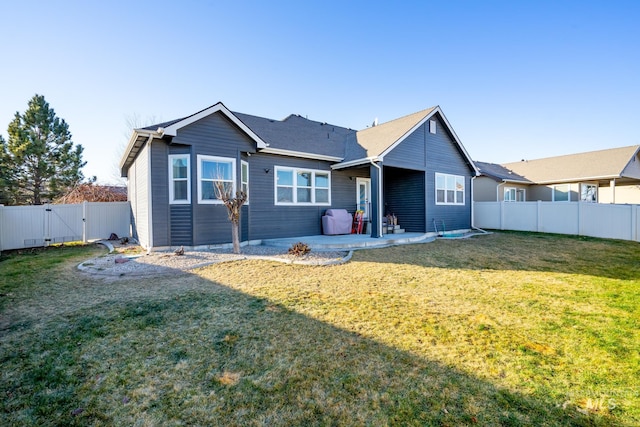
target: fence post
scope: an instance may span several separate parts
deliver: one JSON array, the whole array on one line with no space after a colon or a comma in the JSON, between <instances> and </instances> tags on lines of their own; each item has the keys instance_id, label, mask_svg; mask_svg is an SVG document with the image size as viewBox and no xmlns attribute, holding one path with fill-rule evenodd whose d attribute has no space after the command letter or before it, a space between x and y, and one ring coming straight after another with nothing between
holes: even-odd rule
<instances>
[{"instance_id":1,"label":"fence post","mask_svg":"<svg viewBox=\"0 0 640 427\"><path fill-rule=\"evenodd\" d=\"M49 204L48 203L44 205L41 206L44 208L44 216L43 214L44 222L44 226L43 231L44 229L43 243L44 247L48 247L50 244L51 239L50 234L50 216L52 211Z\"/></svg>"},{"instance_id":2,"label":"fence post","mask_svg":"<svg viewBox=\"0 0 640 427\"><path fill-rule=\"evenodd\" d=\"M630 240L635 241L637 241L637 205L630 205L631 211L631 233Z\"/></svg>"},{"instance_id":3,"label":"fence post","mask_svg":"<svg viewBox=\"0 0 640 427\"><path fill-rule=\"evenodd\" d=\"M541 215L541 211L542 201L540 200L537 201L536 221L536 231L539 232L541 231L541 221L542 223Z\"/></svg>"},{"instance_id":4,"label":"fence post","mask_svg":"<svg viewBox=\"0 0 640 427\"><path fill-rule=\"evenodd\" d=\"M83 243L87 244L87 201L83 201L82 206L82 239Z\"/></svg>"},{"instance_id":5,"label":"fence post","mask_svg":"<svg viewBox=\"0 0 640 427\"><path fill-rule=\"evenodd\" d=\"M577 209L577 235L579 236L583 235L582 230L582 204L579 200L578 202Z\"/></svg>"},{"instance_id":6,"label":"fence post","mask_svg":"<svg viewBox=\"0 0 640 427\"><path fill-rule=\"evenodd\" d=\"M504 230L505 218L504 219L505 213L504 207L505 203L504 201L500 202L499 201L500 211L500 230Z\"/></svg>"}]
</instances>

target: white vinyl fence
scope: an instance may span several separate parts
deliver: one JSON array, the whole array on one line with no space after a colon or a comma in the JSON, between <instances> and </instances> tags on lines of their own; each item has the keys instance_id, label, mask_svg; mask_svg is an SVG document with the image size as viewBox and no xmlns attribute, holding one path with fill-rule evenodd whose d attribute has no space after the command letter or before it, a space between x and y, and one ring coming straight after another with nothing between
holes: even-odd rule
<instances>
[{"instance_id":1,"label":"white vinyl fence","mask_svg":"<svg viewBox=\"0 0 640 427\"><path fill-rule=\"evenodd\" d=\"M474 226L481 228L552 233L576 235L625 240L639 241L640 219L638 213L638 205L623 205L577 202L474 202Z\"/></svg>"},{"instance_id":2,"label":"white vinyl fence","mask_svg":"<svg viewBox=\"0 0 640 427\"><path fill-rule=\"evenodd\" d=\"M86 241L109 238L112 232L121 237L130 237L130 207L129 202L85 202L81 204L42 205L36 206L0 206L0 251L5 250L44 246L51 244L75 241Z\"/></svg>"}]
</instances>

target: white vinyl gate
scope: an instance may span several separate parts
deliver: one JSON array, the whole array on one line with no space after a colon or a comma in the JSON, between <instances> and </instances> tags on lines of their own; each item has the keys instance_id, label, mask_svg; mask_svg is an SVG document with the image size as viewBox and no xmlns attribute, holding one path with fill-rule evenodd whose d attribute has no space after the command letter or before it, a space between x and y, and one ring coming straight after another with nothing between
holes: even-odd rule
<instances>
[{"instance_id":1,"label":"white vinyl gate","mask_svg":"<svg viewBox=\"0 0 640 427\"><path fill-rule=\"evenodd\" d=\"M87 242L91 240L104 239L114 233L121 237L130 237L130 209L129 202L85 202L81 204L44 205L34 206L11 206L7 207L0 205L0 251L5 250L45 246L51 244L75 241Z\"/></svg>"}]
</instances>

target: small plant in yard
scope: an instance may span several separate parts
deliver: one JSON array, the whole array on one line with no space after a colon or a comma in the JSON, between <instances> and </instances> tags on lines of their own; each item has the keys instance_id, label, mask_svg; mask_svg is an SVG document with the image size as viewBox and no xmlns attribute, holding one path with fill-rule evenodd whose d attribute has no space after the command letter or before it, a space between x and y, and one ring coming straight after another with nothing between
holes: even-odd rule
<instances>
[{"instance_id":1,"label":"small plant in yard","mask_svg":"<svg viewBox=\"0 0 640 427\"><path fill-rule=\"evenodd\" d=\"M294 256L299 257L303 256L309 253L311 250L308 245L302 242L297 242L291 246L288 251L289 254Z\"/></svg>"}]
</instances>

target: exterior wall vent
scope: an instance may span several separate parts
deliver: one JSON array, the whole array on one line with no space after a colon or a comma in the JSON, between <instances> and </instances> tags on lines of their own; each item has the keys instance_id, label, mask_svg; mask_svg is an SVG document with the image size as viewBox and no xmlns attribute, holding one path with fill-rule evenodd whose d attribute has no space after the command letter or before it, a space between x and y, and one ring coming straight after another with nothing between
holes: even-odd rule
<instances>
[{"instance_id":1,"label":"exterior wall vent","mask_svg":"<svg viewBox=\"0 0 640 427\"><path fill-rule=\"evenodd\" d=\"M432 134L436 134L436 121L434 120L429 120L429 132Z\"/></svg>"}]
</instances>

